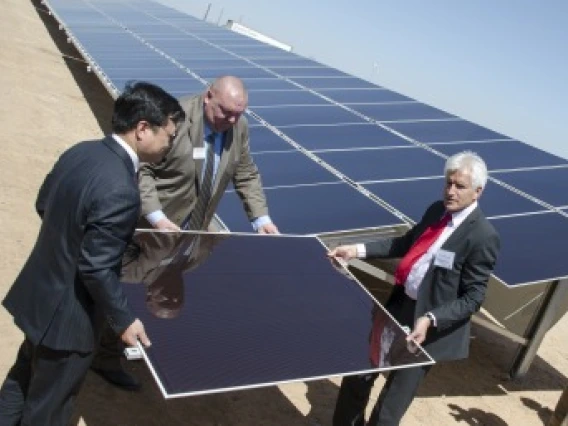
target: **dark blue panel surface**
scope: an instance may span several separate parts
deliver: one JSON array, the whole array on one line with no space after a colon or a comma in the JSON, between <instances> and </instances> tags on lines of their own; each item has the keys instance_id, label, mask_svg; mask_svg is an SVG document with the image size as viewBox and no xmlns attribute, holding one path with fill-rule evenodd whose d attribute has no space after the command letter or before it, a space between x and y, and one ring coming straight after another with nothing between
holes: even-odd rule
<instances>
[{"instance_id":1,"label":"dark blue panel surface","mask_svg":"<svg viewBox=\"0 0 568 426\"><path fill-rule=\"evenodd\" d=\"M501 236L501 251L494 271L496 276L511 286L523 283L527 283L552 279L568 276L568 262L566 262L566 241L568 241L568 219L556 213L541 214L497 219L490 220Z\"/></svg>"},{"instance_id":2,"label":"dark blue panel surface","mask_svg":"<svg viewBox=\"0 0 568 426\"><path fill-rule=\"evenodd\" d=\"M476 152L486 161L487 165L490 170L501 169L509 169L527 167L548 166L568 164L566 160L533 147L518 141L497 141L499 142L477 143L469 143L445 145L433 145L434 149L449 156L465 150L470 150Z\"/></svg>"},{"instance_id":3,"label":"dark blue panel surface","mask_svg":"<svg viewBox=\"0 0 568 426\"><path fill-rule=\"evenodd\" d=\"M161 87L176 97L197 93L202 93L205 89L205 85L198 81L188 75L183 79L170 79L170 80L158 78L145 80ZM128 79L113 79L112 82L119 90L123 90L127 82L132 81Z\"/></svg>"},{"instance_id":4,"label":"dark blue panel surface","mask_svg":"<svg viewBox=\"0 0 568 426\"><path fill-rule=\"evenodd\" d=\"M388 126L416 140L427 143L432 142L473 141L492 139L508 139L506 136L464 120L458 120L456 121L437 121L410 123L389 123Z\"/></svg>"},{"instance_id":5,"label":"dark blue panel surface","mask_svg":"<svg viewBox=\"0 0 568 426\"><path fill-rule=\"evenodd\" d=\"M249 79L245 78L243 80L248 91L263 90L292 90L297 88L290 83L284 80L276 78L271 78L255 79L253 78Z\"/></svg>"},{"instance_id":6,"label":"dark blue panel surface","mask_svg":"<svg viewBox=\"0 0 568 426\"><path fill-rule=\"evenodd\" d=\"M323 67L310 68L306 67L299 67L295 68L291 67L271 67L270 69L280 75L291 78L298 77L337 77L335 76L344 77L349 77L349 75L333 68Z\"/></svg>"},{"instance_id":7,"label":"dark blue panel surface","mask_svg":"<svg viewBox=\"0 0 568 426\"><path fill-rule=\"evenodd\" d=\"M556 207L568 205L568 168L557 168L551 169L532 170L511 172L492 172L491 176L525 192Z\"/></svg>"},{"instance_id":8,"label":"dark blue panel surface","mask_svg":"<svg viewBox=\"0 0 568 426\"><path fill-rule=\"evenodd\" d=\"M226 71L231 70L235 67L249 67L252 65L250 63L244 60L235 58L229 59L207 60L196 59L191 57L181 59L176 57L176 60L185 66L193 70L197 70L205 68L208 69L220 69Z\"/></svg>"},{"instance_id":9,"label":"dark blue panel surface","mask_svg":"<svg viewBox=\"0 0 568 426\"><path fill-rule=\"evenodd\" d=\"M291 67L314 66L321 66L321 64L315 61L311 60L299 56L287 59L258 59L254 61L257 65L267 67Z\"/></svg>"},{"instance_id":10,"label":"dark blue panel surface","mask_svg":"<svg viewBox=\"0 0 568 426\"><path fill-rule=\"evenodd\" d=\"M253 108L259 106L293 105L306 104L328 104L330 103L320 97L303 90L279 90L271 91L267 90L262 92L258 91L249 95L249 107Z\"/></svg>"},{"instance_id":11,"label":"dark blue panel surface","mask_svg":"<svg viewBox=\"0 0 568 426\"><path fill-rule=\"evenodd\" d=\"M259 152L286 151L295 151L295 148L266 127L250 127L249 130L250 150L252 153Z\"/></svg>"},{"instance_id":12,"label":"dark blue panel surface","mask_svg":"<svg viewBox=\"0 0 568 426\"><path fill-rule=\"evenodd\" d=\"M337 177L299 151L291 151L282 153L264 153L254 155L254 160L261 174L263 186L268 187L286 185L291 185L306 184L338 181Z\"/></svg>"},{"instance_id":13,"label":"dark blue panel surface","mask_svg":"<svg viewBox=\"0 0 568 426\"><path fill-rule=\"evenodd\" d=\"M384 104L350 105L350 108L378 121L416 120L427 119L436 119L453 118L454 116L430 106L418 103L403 103L399 104Z\"/></svg>"},{"instance_id":14,"label":"dark blue panel surface","mask_svg":"<svg viewBox=\"0 0 568 426\"><path fill-rule=\"evenodd\" d=\"M305 148L310 150L355 148L368 147L405 146L410 146L410 143L388 131L381 128L376 125L364 123L365 124L357 124L334 126L311 126L281 129L289 136Z\"/></svg>"},{"instance_id":15,"label":"dark blue panel surface","mask_svg":"<svg viewBox=\"0 0 568 426\"><path fill-rule=\"evenodd\" d=\"M199 238L199 247L206 247L202 256L182 254L195 238L190 234L180 235L148 233L138 235L135 240L141 250L140 256L122 270L123 287L135 316L141 319L153 344L146 353L168 397L223 391L301 379L310 379L373 370L381 370L432 362L422 350L411 354L405 341L406 335L381 306L376 304L362 287L333 268L325 255L325 249L315 238L278 236L206 235ZM371 330L376 337L370 346L369 337Z\"/></svg>"},{"instance_id":16,"label":"dark blue panel surface","mask_svg":"<svg viewBox=\"0 0 568 426\"><path fill-rule=\"evenodd\" d=\"M409 101L414 100L395 92L385 89L377 89L356 89L358 90L351 89L335 90L323 89L319 90L320 93L340 103L377 103L386 102Z\"/></svg>"},{"instance_id":17,"label":"dark blue panel surface","mask_svg":"<svg viewBox=\"0 0 568 426\"><path fill-rule=\"evenodd\" d=\"M250 108L265 120L275 126L280 126L306 124L323 124L352 123L363 122L363 120L355 115L337 106L325 106L303 106L268 108L256 109Z\"/></svg>"},{"instance_id":18,"label":"dark blue panel surface","mask_svg":"<svg viewBox=\"0 0 568 426\"><path fill-rule=\"evenodd\" d=\"M377 86L364 80L353 77L341 78L336 77L318 78L306 78L294 77L292 80L310 89L333 89L342 88L347 89L352 88L356 89L363 88L376 88Z\"/></svg>"},{"instance_id":19,"label":"dark blue panel surface","mask_svg":"<svg viewBox=\"0 0 568 426\"><path fill-rule=\"evenodd\" d=\"M270 73L259 68L233 68L227 69L212 68L208 69L203 69L195 70L194 72L201 77L206 79L215 78L225 75L228 73L237 77L242 78L266 78L273 77L273 74Z\"/></svg>"},{"instance_id":20,"label":"dark blue panel surface","mask_svg":"<svg viewBox=\"0 0 568 426\"><path fill-rule=\"evenodd\" d=\"M265 191L267 197L270 215L272 219L282 233L297 234L324 233L350 229L358 229L401 224L402 221L345 183L325 185L270 189ZM218 208L217 213L231 231L251 232L251 226L246 217L242 204L236 194L231 191L224 195Z\"/></svg>"},{"instance_id":21,"label":"dark blue panel surface","mask_svg":"<svg viewBox=\"0 0 568 426\"><path fill-rule=\"evenodd\" d=\"M416 147L406 149L400 148L380 150L368 150L333 152L322 152L317 154L320 158L350 178L356 181L379 180L411 178L435 176L442 176L445 162L442 158Z\"/></svg>"},{"instance_id":22,"label":"dark blue panel surface","mask_svg":"<svg viewBox=\"0 0 568 426\"><path fill-rule=\"evenodd\" d=\"M156 69L148 68L113 69L105 70L105 74L111 79L127 79L146 80L144 81L159 79L165 79L163 80L171 79L188 78L190 75L183 70L172 64L167 68Z\"/></svg>"},{"instance_id":23,"label":"dark blue panel surface","mask_svg":"<svg viewBox=\"0 0 568 426\"><path fill-rule=\"evenodd\" d=\"M432 202L438 199L442 199L445 182L443 178L423 179L412 181L404 181L363 184L364 187L412 219L416 222L420 220L426 209ZM544 210L543 207L492 182L488 182L480 200L479 205L486 216L510 215Z\"/></svg>"}]
</instances>

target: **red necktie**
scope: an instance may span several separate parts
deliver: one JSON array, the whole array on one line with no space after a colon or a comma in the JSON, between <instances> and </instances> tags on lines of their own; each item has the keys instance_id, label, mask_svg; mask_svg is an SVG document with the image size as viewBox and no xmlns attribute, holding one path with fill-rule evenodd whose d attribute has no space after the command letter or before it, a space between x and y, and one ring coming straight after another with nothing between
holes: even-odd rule
<instances>
[{"instance_id":1,"label":"red necktie","mask_svg":"<svg viewBox=\"0 0 568 426\"><path fill-rule=\"evenodd\" d=\"M420 236L401 260L395 272L395 285L404 285L411 270L416 261L424 255L441 234L448 223L451 219L451 214L446 213L441 220L429 226Z\"/></svg>"}]
</instances>

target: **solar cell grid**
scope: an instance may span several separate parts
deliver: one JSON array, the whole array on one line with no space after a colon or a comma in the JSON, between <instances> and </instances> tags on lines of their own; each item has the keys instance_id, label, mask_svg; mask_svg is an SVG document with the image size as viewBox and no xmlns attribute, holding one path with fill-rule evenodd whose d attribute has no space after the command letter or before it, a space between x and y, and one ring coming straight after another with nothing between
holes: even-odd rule
<instances>
[{"instance_id":1,"label":"solar cell grid","mask_svg":"<svg viewBox=\"0 0 568 426\"><path fill-rule=\"evenodd\" d=\"M365 123L349 124L337 126L316 126L294 127L283 128L282 131L291 138L307 149L316 151L320 150L343 149L391 147L400 146L408 147L412 145L403 139L373 124Z\"/></svg>"},{"instance_id":2,"label":"solar cell grid","mask_svg":"<svg viewBox=\"0 0 568 426\"><path fill-rule=\"evenodd\" d=\"M425 210L434 200L442 198L444 183L443 177L428 179L423 179L411 181L399 181L362 184L364 188L396 208L407 216L418 222L421 218ZM482 210L486 216L494 216L524 214L533 212L546 210L546 208L530 200L512 192L492 182L488 182L479 203Z\"/></svg>"},{"instance_id":3,"label":"solar cell grid","mask_svg":"<svg viewBox=\"0 0 568 426\"><path fill-rule=\"evenodd\" d=\"M319 152L317 156L355 181L377 181L382 180L405 179L411 180L422 177L441 176L443 172L444 160L437 156L417 147L382 150L372 150Z\"/></svg>"},{"instance_id":4,"label":"solar cell grid","mask_svg":"<svg viewBox=\"0 0 568 426\"><path fill-rule=\"evenodd\" d=\"M293 234L313 234L337 232L344 230L375 228L402 224L402 220L387 211L370 199L347 184L341 182L331 184L268 189L265 191L269 207L270 216L277 225L282 233ZM251 226L246 217L241 201L234 192L227 192L221 200L217 213L229 229L236 232L251 232Z\"/></svg>"},{"instance_id":5,"label":"solar cell grid","mask_svg":"<svg viewBox=\"0 0 568 426\"><path fill-rule=\"evenodd\" d=\"M432 146L438 151L449 156L465 150L472 150L484 158L490 170L545 166L568 165L566 160L515 140L499 141L484 143L464 143L448 145L438 145Z\"/></svg>"},{"instance_id":6,"label":"solar cell grid","mask_svg":"<svg viewBox=\"0 0 568 426\"><path fill-rule=\"evenodd\" d=\"M315 238L306 238L209 234L200 236L199 247L208 247L200 254L183 255L183 249L191 243L193 235L147 233L136 236L142 255L123 269L123 286L135 315L142 320L153 344L145 353L166 398L192 395L274 384L287 381L311 379L351 373L433 363L421 349L411 353L405 341L406 335L362 287L334 269L325 257L325 250ZM386 335L377 345L369 346L369 335L372 328L377 336ZM174 340L170 336L184 336Z\"/></svg>"}]
</instances>

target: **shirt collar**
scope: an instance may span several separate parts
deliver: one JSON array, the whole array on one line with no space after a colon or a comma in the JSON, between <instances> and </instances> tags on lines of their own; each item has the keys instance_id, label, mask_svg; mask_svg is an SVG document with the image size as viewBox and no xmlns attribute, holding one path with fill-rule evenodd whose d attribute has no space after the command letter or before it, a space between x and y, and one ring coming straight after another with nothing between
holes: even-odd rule
<instances>
[{"instance_id":1,"label":"shirt collar","mask_svg":"<svg viewBox=\"0 0 568 426\"><path fill-rule=\"evenodd\" d=\"M119 136L118 135L113 133L111 136L127 153L131 159L133 164L135 173L137 173L139 169L139 164L140 162L138 157L134 150Z\"/></svg>"},{"instance_id":2,"label":"shirt collar","mask_svg":"<svg viewBox=\"0 0 568 426\"><path fill-rule=\"evenodd\" d=\"M460 211L452 213L451 216L452 216L451 221L452 227L457 227L476 209L478 205L477 201L474 201L471 205L464 209Z\"/></svg>"}]
</instances>

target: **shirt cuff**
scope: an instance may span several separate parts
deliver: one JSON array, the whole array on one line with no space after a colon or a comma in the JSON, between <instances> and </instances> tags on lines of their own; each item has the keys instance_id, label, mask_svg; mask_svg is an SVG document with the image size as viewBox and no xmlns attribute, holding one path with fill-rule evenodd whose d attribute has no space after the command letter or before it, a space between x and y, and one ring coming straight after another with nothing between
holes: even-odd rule
<instances>
[{"instance_id":1,"label":"shirt cuff","mask_svg":"<svg viewBox=\"0 0 568 426\"><path fill-rule=\"evenodd\" d=\"M264 215L256 218L251 221L251 225L256 232L261 227L267 224L273 223L272 222L272 221L268 215Z\"/></svg>"},{"instance_id":2,"label":"shirt cuff","mask_svg":"<svg viewBox=\"0 0 568 426\"><path fill-rule=\"evenodd\" d=\"M155 226L157 222L165 218L166 218L166 216L163 212L162 210L157 210L146 215L145 217L149 223L150 222L153 226Z\"/></svg>"},{"instance_id":3,"label":"shirt cuff","mask_svg":"<svg viewBox=\"0 0 568 426\"><path fill-rule=\"evenodd\" d=\"M431 312L428 312L424 315L429 318L431 322L434 327L437 327L437 323L435 315Z\"/></svg>"},{"instance_id":4,"label":"shirt cuff","mask_svg":"<svg viewBox=\"0 0 568 426\"><path fill-rule=\"evenodd\" d=\"M361 244L356 244L356 248L357 258L362 259L364 259L366 256L366 249L365 244L359 243Z\"/></svg>"}]
</instances>

